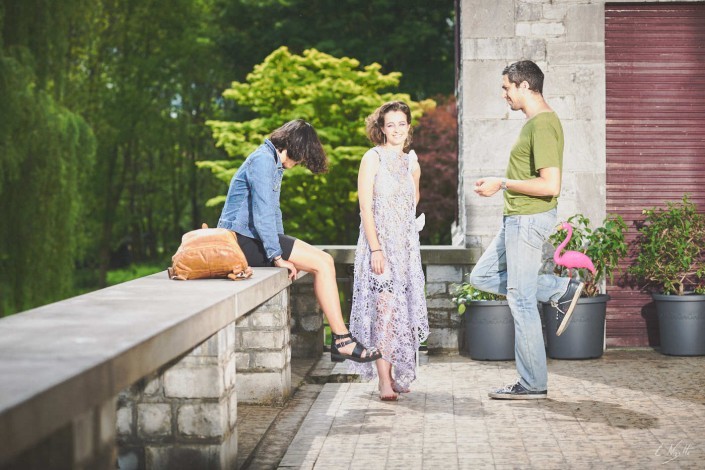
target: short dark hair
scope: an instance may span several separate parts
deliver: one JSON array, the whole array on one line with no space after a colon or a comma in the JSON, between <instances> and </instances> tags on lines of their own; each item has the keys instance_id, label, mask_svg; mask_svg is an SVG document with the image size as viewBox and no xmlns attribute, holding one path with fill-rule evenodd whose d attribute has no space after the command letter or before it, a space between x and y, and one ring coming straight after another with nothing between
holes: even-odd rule
<instances>
[{"instance_id":1,"label":"short dark hair","mask_svg":"<svg viewBox=\"0 0 705 470\"><path fill-rule=\"evenodd\" d=\"M514 63L504 68L502 75L507 75L509 82L519 86L524 80L529 84L529 89L542 94L543 88L544 75L538 65L532 61L528 60L522 60Z\"/></svg>"},{"instance_id":2,"label":"short dark hair","mask_svg":"<svg viewBox=\"0 0 705 470\"><path fill-rule=\"evenodd\" d=\"M270 140L279 151L287 150L287 156L297 163L301 163L312 172L317 174L326 172L328 170L327 157L317 134L312 125L303 119L296 119L285 124L271 133Z\"/></svg>"},{"instance_id":3,"label":"short dark hair","mask_svg":"<svg viewBox=\"0 0 705 470\"><path fill-rule=\"evenodd\" d=\"M411 125L411 112L410 108L405 102L399 101L391 101L382 105L366 118L366 129L367 135L371 142L377 145L381 145L385 143L385 137L382 131L384 124L384 117L388 112L397 111L403 112L406 116L407 120L407 124ZM408 149L411 145L413 132L410 126L409 131L406 141L404 143L404 150Z\"/></svg>"}]
</instances>

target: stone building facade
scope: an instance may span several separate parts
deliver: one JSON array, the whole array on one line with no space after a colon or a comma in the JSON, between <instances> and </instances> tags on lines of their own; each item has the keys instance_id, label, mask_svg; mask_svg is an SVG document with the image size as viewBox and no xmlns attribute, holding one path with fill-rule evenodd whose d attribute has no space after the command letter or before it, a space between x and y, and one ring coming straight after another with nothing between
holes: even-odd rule
<instances>
[{"instance_id":1,"label":"stone building facade","mask_svg":"<svg viewBox=\"0 0 705 470\"><path fill-rule=\"evenodd\" d=\"M561 118L565 134L563 186L559 206L559 217L567 217L579 211L595 221L602 221L605 215L606 143L605 2L601 0L457 0L459 15L459 70L458 85L460 149L459 153L460 175L459 193L460 215L459 227L464 238L455 236L467 246L486 246L494 235L501 219L502 198L498 196L488 199L476 195L472 190L475 180L482 176L502 176L505 170L510 149L524 121L524 113L511 111L501 97L501 72L505 66L518 60L529 59L535 61L545 73L544 96ZM647 4L672 2L620 2L620 3Z\"/></svg>"},{"instance_id":2,"label":"stone building facade","mask_svg":"<svg viewBox=\"0 0 705 470\"><path fill-rule=\"evenodd\" d=\"M559 209L559 218L581 211L593 220L602 220L605 214L605 102L604 59L603 2L582 1L504 0L460 0L460 74L458 87L460 131L460 226L464 228L464 242L466 246L487 246L500 224L503 200L499 195L488 199L476 195L472 190L475 180L483 176L502 176L506 168L510 149L524 122L524 113L511 111L501 96L502 70L508 64L523 59L534 60L545 73L544 96L561 118L565 134L564 180Z\"/></svg>"},{"instance_id":3,"label":"stone building facade","mask_svg":"<svg viewBox=\"0 0 705 470\"><path fill-rule=\"evenodd\" d=\"M476 248L486 248L501 224L503 197L483 198L472 192L476 179L485 176L504 176L511 148L525 121L524 113L511 111L502 97L502 69L517 60L534 60L545 73L543 96L561 119L565 136L563 182L558 208L559 221L581 212L596 226L609 214L623 215L629 227L628 240L634 240L643 209L665 206L666 201L679 201L685 192L705 208L705 119L702 110L705 106L701 76L703 67L702 45L705 22L705 1L646 1L606 2L602 0L456 0L458 33L459 193L459 220L453 238L454 244ZM606 288L612 299L608 305L607 346L657 346L657 325L651 297L623 280Z\"/></svg>"}]
</instances>

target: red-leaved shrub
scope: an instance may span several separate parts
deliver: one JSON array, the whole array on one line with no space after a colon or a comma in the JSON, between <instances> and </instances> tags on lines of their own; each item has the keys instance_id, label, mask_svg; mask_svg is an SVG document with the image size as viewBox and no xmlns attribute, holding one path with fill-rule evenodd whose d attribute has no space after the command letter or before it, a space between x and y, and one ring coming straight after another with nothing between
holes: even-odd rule
<instances>
[{"instance_id":1,"label":"red-leaved shrub","mask_svg":"<svg viewBox=\"0 0 705 470\"><path fill-rule=\"evenodd\" d=\"M420 190L421 196L418 212L425 212L426 224L420 235L421 244L446 245L451 243L451 225L457 218L458 196L458 133L457 110L455 98L451 97L436 97L437 107L423 116L414 130L414 141L412 145L418 155L422 173Z\"/></svg>"}]
</instances>

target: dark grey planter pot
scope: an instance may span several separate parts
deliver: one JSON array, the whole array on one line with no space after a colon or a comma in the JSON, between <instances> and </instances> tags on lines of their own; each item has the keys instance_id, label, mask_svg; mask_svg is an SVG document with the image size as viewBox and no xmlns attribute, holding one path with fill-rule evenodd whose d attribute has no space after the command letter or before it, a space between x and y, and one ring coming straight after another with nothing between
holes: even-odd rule
<instances>
[{"instance_id":1,"label":"dark grey planter pot","mask_svg":"<svg viewBox=\"0 0 705 470\"><path fill-rule=\"evenodd\" d=\"M473 360L514 360L514 321L507 301L473 301L466 304L465 321L465 351Z\"/></svg>"},{"instance_id":2,"label":"dark grey planter pot","mask_svg":"<svg viewBox=\"0 0 705 470\"><path fill-rule=\"evenodd\" d=\"M705 355L705 295L690 294L681 296L673 295L652 294L655 303L659 324L661 352L666 355L685 356L692 356Z\"/></svg>"},{"instance_id":3,"label":"dark grey planter pot","mask_svg":"<svg viewBox=\"0 0 705 470\"><path fill-rule=\"evenodd\" d=\"M548 303L542 303L543 307L547 348L547 354L550 358L559 359L589 359L602 357L604 350L606 307L610 295L603 294L593 297L583 297L579 299L568 327L560 337L556 335L557 326L556 309Z\"/></svg>"}]
</instances>

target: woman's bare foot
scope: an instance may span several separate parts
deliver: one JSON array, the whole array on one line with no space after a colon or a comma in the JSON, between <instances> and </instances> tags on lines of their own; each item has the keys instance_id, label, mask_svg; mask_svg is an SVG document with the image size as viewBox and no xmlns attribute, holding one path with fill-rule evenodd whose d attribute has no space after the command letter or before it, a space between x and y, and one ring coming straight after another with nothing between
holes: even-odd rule
<instances>
[{"instance_id":1,"label":"woman's bare foot","mask_svg":"<svg viewBox=\"0 0 705 470\"><path fill-rule=\"evenodd\" d=\"M412 391L408 388L409 387L405 388L399 385L396 381L392 380L391 386L394 392L399 393L409 393Z\"/></svg>"},{"instance_id":2,"label":"woman's bare foot","mask_svg":"<svg viewBox=\"0 0 705 470\"><path fill-rule=\"evenodd\" d=\"M398 398L398 394L394 391L390 382L384 382L380 381L378 387L380 395L380 399L383 401L396 401Z\"/></svg>"}]
</instances>

